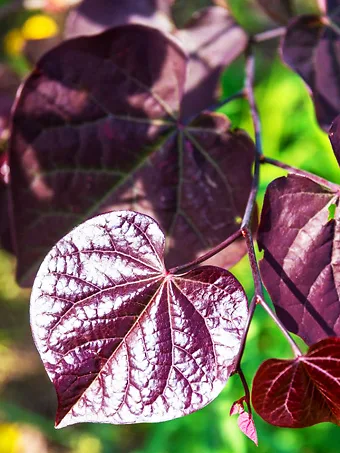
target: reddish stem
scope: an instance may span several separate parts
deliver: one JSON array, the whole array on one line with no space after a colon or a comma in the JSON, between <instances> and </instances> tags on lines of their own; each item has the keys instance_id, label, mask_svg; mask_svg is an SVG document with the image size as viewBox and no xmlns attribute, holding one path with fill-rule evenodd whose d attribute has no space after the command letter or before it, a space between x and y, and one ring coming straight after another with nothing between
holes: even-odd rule
<instances>
[{"instance_id":1,"label":"reddish stem","mask_svg":"<svg viewBox=\"0 0 340 453\"><path fill-rule=\"evenodd\" d=\"M335 193L339 193L340 189L340 185L331 182L321 177L307 171L299 169L272 158L261 156L261 163L267 163L272 165L283 169L291 173L296 174L300 176L306 177L319 184L329 189Z\"/></svg>"}]
</instances>

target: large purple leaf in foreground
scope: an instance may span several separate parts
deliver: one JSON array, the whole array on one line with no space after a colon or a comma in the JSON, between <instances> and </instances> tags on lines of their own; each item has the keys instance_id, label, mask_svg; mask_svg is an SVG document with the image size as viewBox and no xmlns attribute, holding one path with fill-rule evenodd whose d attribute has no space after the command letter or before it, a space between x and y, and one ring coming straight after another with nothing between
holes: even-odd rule
<instances>
[{"instance_id":1,"label":"large purple leaf in foreground","mask_svg":"<svg viewBox=\"0 0 340 453\"><path fill-rule=\"evenodd\" d=\"M340 424L340 338L330 338L313 345L306 355L290 360L269 359L261 365L254 378L252 390L252 402L255 410L264 420L273 425L282 427L299 428L306 427L325 422Z\"/></svg>"},{"instance_id":2,"label":"large purple leaf in foreground","mask_svg":"<svg viewBox=\"0 0 340 453\"><path fill-rule=\"evenodd\" d=\"M31 299L31 323L35 341L49 376L55 385L58 397L57 426L62 427L79 422L133 423L164 421L188 414L203 407L219 394L233 369L233 362L238 352L247 316L247 300L241 285L229 272L217 267L204 266L178 276L167 272L163 263L165 238L157 223L149 217L130 211L119 211L101 215L87 221L60 240L47 256L41 266L34 284Z\"/></svg>"},{"instance_id":3,"label":"large purple leaf in foreground","mask_svg":"<svg viewBox=\"0 0 340 453\"><path fill-rule=\"evenodd\" d=\"M50 248L73 227L93 215L116 209L132 209L155 217L167 234L167 265L171 267L193 259L221 241L237 230L246 205L252 179L251 170L254 154L254 144L244 132L230 130L230 122L221 114L202 114L188 125L179 121L187 61L180 47L170 38L158 31L139 25L131 25L116 28L92 37L77 38L66 42L46 55L24 85L14 113L10 152L14 221L17 250L19 283L30 286L38 266ZM219 264L226 266L236 263L245 251L244 245L234 244L235 254L229 250L218 255Z\"/></svg>"},{"instance_id":4,"label":"large purple leaf in foreground","mask_svg":"<svg viewBox=\"0 0 340 453\"><path fill-rule=\"evenodd\" d=\"M293 19L289 24L282 45L282 52L283 60L296 72L300 75L312 91L317 118L321 126L327 131L333 121L340 111L340 74L338 69L340 61L339 57L340 53L340 37L338 33L329 27L325 25L319 16L311 15L305 15ZM332 20L339 20L339 15Z\"/></svg>"},{"instance_id":5,"label":"large purple leaf in foreground","mask_svg":"<svg viewBox=\"0 0 340 453\"><path fill-rule=\"evenodd\" d=\"M310 345L326 337L340 335L340 242L339 193L334 193L306 178L294 175L274 180L269 186L265 197L258 237L259 248L264 250L264 257L260 264L262 277L275 306L279 318L290 331L299 335Z\"/></svg>"}]
</instances>

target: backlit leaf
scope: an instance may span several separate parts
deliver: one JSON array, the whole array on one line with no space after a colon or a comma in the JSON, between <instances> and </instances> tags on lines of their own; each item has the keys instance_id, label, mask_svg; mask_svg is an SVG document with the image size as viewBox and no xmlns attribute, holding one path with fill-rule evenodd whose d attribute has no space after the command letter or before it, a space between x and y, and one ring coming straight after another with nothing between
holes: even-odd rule
<instances>
[{"instance_id":1,"label":"backlit leaf","mask_svg":"<svg viewBox=\"0 0 340 453\"><path fill-rule=\"evenodd\" d=\"M60 240L47 256L41 266L34 284L31 299L31 323L35 341L49 376L55 385L58 397L57 426L61 427L80 422L133 423L169 420L198 410L215 398L223 388L233 368L233 362L238 352L247 317L247 300L241 285L229 272L217 267L203 266L182 275L173 275L166 270L163 263L165 238L157 223L149 217L130 211L120 211L101 215L87 221Z\"/></svg>"},{"instance_id":2,"label":"backlit leaf","mask_svg":"<svg viewBox=\"0 0 340 453\"><path fill-rule=\"evenodd\" d=\"M256 374L253 382L252 397L253 406L256 411L264 420L273 425L282 427L299 428L310 426L324 422L340 424L340 338L330 338L313 345L306 355L290 360L271 359L264 362L260 367Z\"/></svg>"},{"instance_id":3,"label":"backlit leaf","mask_svg":"<svg viewBox=\"0 0 340 453\"><path fill-rule=\"evenodd\" d=\"M269 186L265 197L258 237L259 248L264 250L264 257L260 264L262 277L275 306L277 314L287 328L301 337L310 345L326 337L340 335L340 305L339 301L340 287L340 232L339 193L334 193L304 177L292 175L274 180ZM330 205L336 205L334 219L329 221L329 209Z\"/></svg>"},{"instance_id":4,"label":"backlit leaf","mask_svg":"<svg viewBox=\"0 0 340 453\"><path fill-rule=\"evenodd\" d=\"M24 85L14 113L10 150L15 233L17 240L18 274L21 284L30 284L43 257L54 244L73 227L93 215L115 209L132 209L155 217L169 237L166 245L168 268L188 261L219 243L239 228L239 220L243 215L251 184L251 169L254 153L254 145L247 135L239 130L231 131L229 121L221 114L203 113L189 124L180 121L180 109L185 81L186 58L175 42L156 30L139 25L131 25L110 30L100 35L75 39L64 43L46 55ZM221 253L213 262L225 266L235 264L245 252L244 242L233 244L233 249Z\"/></svg>"},{"instance_id":5,"label":"backlit leaf","mask_svg":"<svg viewBox=\"0 0 340 453\"><path fill-rule=\"evenodd\" d=\"M340 113L340 78L338 69L340 50L340 35L329 27L324 25L319 16L309 15L305 15L294 19L289 23L282 47L282 55L285 62L302 77L312 91L316 112L317 119L322 127L327 131L335 117Z\"/></svg>"},{"instance_id":6,"label":"backlit leaf","mask_svg":"<svg viewBox=\"0 0 340 453\"><path fill-rule=\"evenodd\" d=\"M245 411L244 405L246 398L245 396L234 402L230 410L230 415L238 414L238 425L241 431L251 440L257 445L258 445L257 431L255 425L253 418L251 414ZM251 405L249 400L248 406L248 407Z\"/></svg>"}]
</instances>

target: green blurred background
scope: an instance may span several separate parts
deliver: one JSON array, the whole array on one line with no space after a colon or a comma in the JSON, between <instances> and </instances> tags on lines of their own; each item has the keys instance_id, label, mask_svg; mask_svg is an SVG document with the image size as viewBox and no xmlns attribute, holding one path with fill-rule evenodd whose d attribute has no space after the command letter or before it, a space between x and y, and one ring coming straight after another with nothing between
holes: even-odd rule
<instances>
[{"instance_id":1,"label":"green blurred background","mask_svg":"<svg viewBox=\"0 0 340 453\"><path fill-rule=\"evenodd\" d=\"M29 326L29 291L20 289L14 282L15 262L12 256L0 251L0 453L210 453L273 453L317 453L321 452L336 453L340 452L340 429L330 423L299 430L283 429L270 426L254 415L260 444L258 448L239 431L236 416L230 418L229 411L232 403L244 394L237 376L233 376L217 399L205 408L192 415L165 423L116 426L93 424L86 424L55 430L53 421L56 405L54 390L47 377L34 346ZM256 96L262 120L264 152L269 156L320 175L340 184L339 169L331 149L327 135L321 131L316 123L312 102L302 81L281 63L276 50L278 42L262 43L257 49ZM60 13L45 12L37 17L37 11L20 11L0 16L2 44L0 56L3 62L10 65L20 76L28 72L30 66L23 54L23 41L33 39L54 35L61 22ZM259 365L269 357L290 358L291 352L285 339L265 313L258 306L250 331L242 364L246 377L250 383ZM249 0L231 1L239 21L244 23L253 32L276 26ZM241 58L225 71L221 80L221 99L242 89L244 62ZM246 101L237 100L220 109L230 116L235 127L242 127L252 134L252 126ZM245 287L248 296L252 297L253 287L247 256L232 270ZM266 187L273 179L286 173L276 168L267 165L261 167L261 182L258 202L261 206ZM189 1L180 3L176 13L180 23L187 11ZM306 11L315 10L315 2L305 1ZM1 0L0 6L12 3ZM191 10L196 6L192 1Z\"/></svg>"}]
</instances>

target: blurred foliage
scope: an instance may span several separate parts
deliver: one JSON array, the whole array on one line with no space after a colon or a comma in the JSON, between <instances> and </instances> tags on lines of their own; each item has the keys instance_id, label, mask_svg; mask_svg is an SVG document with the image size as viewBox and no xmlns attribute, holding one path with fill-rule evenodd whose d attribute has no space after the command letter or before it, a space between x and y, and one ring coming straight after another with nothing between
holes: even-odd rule
<instances>
[{"instance_id":1,"label":"blurred foliage","mask_svg":"<svg viewBox=\"0 0 340 453\"><path fill-rule=\"evenodd\" d=\"M230 405L244 393L237 376L233 376L220 396L206 408L192 415L165 423L115 426L95 424L86 424L55 430L53 426L56 397L35 349L29 326L29 292L19 289L14 280L15 263L13 257L0 251L0 453L252 453L318 453L325 450L329 453L339 453L340 431L335 425L325 424L298 430L281 429L270 426L254 415L259 437L259 448L255 447L237 428L237 417L229 417ZM335 182L340 182L339 171L327 137L318 127L309 95L302 81L281 63L277 55L277 42L262 43L258 50L256 95L262 120L264 151L267 155L318 174ZM63 19L59 14L33 11L21 11L1 16L1 5L10 4L4 0L0 0L0 11L2 46L0 53L1 60L8 63L22 75L26 73L30 65L23 53L25 41L50 37L58 32ZM261 362L270 357L290 358L291 350L280 332L264 312L258 307L250 331L242 364L249 383ZM246 17L250 31L274 25L256 6L253 0L230 0L229 3L241 23ZM226 70L221 81L223 99L241 89L243 84L244 62L241 58ZM252 126L247 103L241 99L227 104L220 110L231 117L234 126L244 128L252 135ZM253 286L247 256L232 270L244 286L248 295L252 296ZM258 201L261 206L266 187L273 179L284 174L282 170L266 165L261 168L261 181ZM177 21L186 22L189 8L179 1L176 7ZM315 9L315 2L309 0L304 2L305 7ZM301 0L296 5L302 9Z\"/></svg>"}]
</instances>

